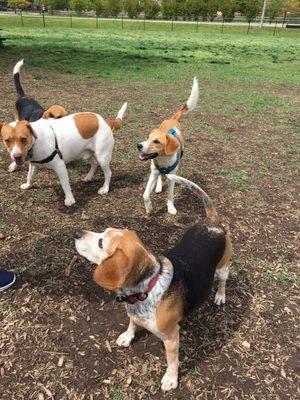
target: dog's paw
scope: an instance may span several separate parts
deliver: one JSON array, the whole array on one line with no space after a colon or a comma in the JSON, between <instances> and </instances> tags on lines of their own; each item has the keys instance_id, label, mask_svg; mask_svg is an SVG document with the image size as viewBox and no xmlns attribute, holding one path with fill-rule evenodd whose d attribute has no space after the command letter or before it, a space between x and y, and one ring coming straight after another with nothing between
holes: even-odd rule
<instances>
[{"instance_id":1,"label":"dog's paw","mask_svg":"<svg viewBox=\"0 0 300 400\"><path fill-rule=\"evenodd\" d=\"M69 207L75 204L75 200L74 197L69 197L71 198L66 198L64 202L65 206Z\"/></svg>"},{"instance_id":2,"label":"dog's paw","mask_svg":"<svg viewBox=\"0 0 300 400\"><path fill-rule=\"evenodd\" d=\"M116 342L118 346L127 347L129 347L130 344L134 337L135 336L131 334L126 331L127 332L122 333L118 338Z\"/></svg>"},{"instance_id":3,"label":"dog's paw","mask_svg":"<svg viewBox=\"0 0 300 400\"><path fill-rule=\"evenodd\" d=\"M29 189L31 186L31 185L27 183L23 183L25 184L20 185L20 188L23 190Z\"/></svg>"},{"instance_id":4,"label":"dog's paw","mask_svg":"<svg viewBox=\"0 0 300 400\"><path fill-rule=\"evenodd\" d=\"M164 392L169 391L173 389L176 389L178 385L178 376L172 376L170 375L166 372L161 381L161 388Z\"/></svg>"},{"instance_id":5,"label":"dog's paw","mask_svg":"<svg viewBox=\"0 0 300 400\"><path fill-rule=\"evenodd\" d=\"M105 186L101 187L98 191L98 194L103 195L107 194L109 192L109 188L107 187L103 187Z\"/></svg>"},{"instance_id":6,"label":"dog's paw","mask_svg":"<svg viewBox=\"0 0 300 400\"><path fill-rule=\"evenodd\" d=\"M149 214L153 211L153 207L151 203L146 203L148 204L145 204L146 213Z\"/></svg>"},{"instance_id":7,"label":"dog's paw","mask_svg":"<svg viewBox=\"0 0 300 400\"><path fill-rule=\"evenodd\" d=\"M17 170L18 170L18 165L14 162L12 162L9 167L8 170L11 174L13 172Z\"/></svg>"},{"instance_id":8,"label":"dog's paw","mask_svg":"<svg viewBox=\"0 0 300 400\"><path fill-rule=\"evenodd\" d=\"M218 291L215 296L215 301L214 299L215 304L219 305L224 304L225 304L226 298L225 293L221 293Z\"/></svg>"},{"instance_id":9,"label":"dog's paw","mask_svg":"<svg viewBox=\"0 0 300 400\"><path fill-rule=\"evenodd\" d=\"M176 215L177 211L173 204L169 203L171 204L168 204L167 209L168 207L168 213L172 215Z\"/></svg>"}]
</instances>

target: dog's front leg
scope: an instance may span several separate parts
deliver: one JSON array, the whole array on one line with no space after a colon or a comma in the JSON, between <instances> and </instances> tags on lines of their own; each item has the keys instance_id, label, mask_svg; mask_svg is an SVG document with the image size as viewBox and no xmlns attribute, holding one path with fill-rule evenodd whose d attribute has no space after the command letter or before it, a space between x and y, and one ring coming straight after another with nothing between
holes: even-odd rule
<instances>
[{"instance_id":1,"label":"dog's front leg","mask_svg":"<svg viewBox=\"0 0 300 400\"><path fill-rule=\"evenodd\" d=\"M163 391L168 391L174 389L178 386L178 378L179 356L179 326L177 325L174 331L164 340L164 344L166 352L167 360L167 370L161 381L162 387L161 385Z\"/></svg>"},{"instance_id":2,"label":"dog's front leg","mask_svg":"<svg viewBox=\"0 0 300 400\"><path fill-rule=\"evenodd\" d=\"M146 210L147 213L151 213L151 212L153 209L151 201L150 196L155 186L159 176L159 172L155 167L153 168L152 166L151 171L151 172L143 197Z\"/></svg>"},{"instance_id":3,"label":"dog's front leg","mask_svg":"<svg viewBox=\"0 0 300 400\"><path fill-rule=\"evenodd\" d=\"M132 318L130 318L129 326L128 326L127 330L118 337L117 341L116 341L118 346L129 347L129 346L133 339L134 338L137 325L134 322Z\"/></svg>"},{"instance_id":4,"label":"dog's front leg","mask_svg":"<svg viewBox=\"0 0 300 400\"><path fill-rule=\"evenodd\" d=\"M19 167L18 166L16 163L17 162L12 162L9 167L8 170L10 173L15 172L17 170L18 170Z\"/></svg>"},{"instance_id":5,"label":"dog's front leg","mask_svg":"<svg viewBox=\"0 0 300 400\"><path fill-rule=\"evenodd\" d=\"M170 180L168 180L168 199L167 203L168 213L174 215L178 212L177 211L174 205L174 192L175 182Z\"/></svg>"},{"instance_id":6,"label":"dog's front leg","mask_svg":"<svg viewBox=\"0 0 300 400\"><path fill-rule=\"evenodd\" d=\"M161 173L158 177L156 186L155 191L157 193L161 193L162 191L162 178Z\"/></svg>"},{"instance_id":7,"label":"dog's front leg","mask_svg":"<svg viewBox=\"0 0 300 400\"><path fill-rule=\"evenodd\" d=\"M56 173L58 176L63 190L65 195L65 199L64 204L67 206L71 206L75 204L75 200L71 190L67 169L65 164L63 160L59 159L54 161L52 166L51 167Z\"/></svg>"},{"instance_id":8,"label":"dog's front leg","mask_svg":"<svg viewBox=\"0 0 300 400\"><path fill-rule=\"evenodd\" d=\"M23 190L28 189L32 186L33 182L35 176L37 171L37 167L32 163L29 163L29 168L27 176L27 182L21 185L20 188L23 189Z\"/></svg>"}]
</instances>

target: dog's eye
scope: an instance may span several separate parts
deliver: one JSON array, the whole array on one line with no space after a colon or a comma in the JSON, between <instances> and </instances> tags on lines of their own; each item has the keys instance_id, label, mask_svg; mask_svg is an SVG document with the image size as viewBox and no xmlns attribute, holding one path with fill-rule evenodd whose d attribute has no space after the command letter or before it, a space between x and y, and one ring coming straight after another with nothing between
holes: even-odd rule
<instances>
[{"instance_id":1,"label":"dog's eye","mask_svg":"<svg viewBox=\"0 0 300 400\"><path fill-rule=\"evenodd\" d=\"M157 139L156 139L152 142L155 144L160 144L160 141Z\"/></svg>"},{"instance_id":2,"label":"dog's eye","mask_svg":"<svg viewBox=\"0 0 300 400\"><path fill-rule=\"evenodd\" d=\"M8 144L12 143L12 139L10 138L8 138L4 140L6 144Z\"/></svg>"},{"instance_id":3,"label":"dog's eye","mask_svg":"<svg viewBox=\"0 0 300 400\"><path fill-rule=\"evenodd\" d=\"M26 144L27 142L27 138L23 137L20 139L20 141L22 144Z\"/></svg>"},{"instance_id":4,"label":"dog's eye","mask_svg":"<svg viewBox=\"0 0 300 400\"><path fill-rule=\"evenodd\" d=\"M98 242L99 247L102 248L102 243L103 241L101 237Z\"/></svg>"}]
</instances>

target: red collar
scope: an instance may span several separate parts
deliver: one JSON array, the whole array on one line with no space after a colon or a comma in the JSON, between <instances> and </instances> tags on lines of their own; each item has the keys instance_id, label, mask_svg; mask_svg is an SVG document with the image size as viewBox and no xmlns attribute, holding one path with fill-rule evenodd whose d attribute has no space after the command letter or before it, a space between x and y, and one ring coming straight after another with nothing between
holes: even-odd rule
<instances>
[{"instance_id":1,"label":"red collar","mask_svg":"<svg viewBox=\"0 0 300 400\"><path fill-rule=\"evenodd\" d=\"M157 282L159 278L161 271L161 265L158 271L150 281L148 285L148 287L146 291L141 293L137 293L131 294L127 296L118 296L116 297L116 301L121 302L126 302L130 304L134 304L138 301L143 301L147 299L149 293L153 288Z\"/></svg>"}]
</instances>

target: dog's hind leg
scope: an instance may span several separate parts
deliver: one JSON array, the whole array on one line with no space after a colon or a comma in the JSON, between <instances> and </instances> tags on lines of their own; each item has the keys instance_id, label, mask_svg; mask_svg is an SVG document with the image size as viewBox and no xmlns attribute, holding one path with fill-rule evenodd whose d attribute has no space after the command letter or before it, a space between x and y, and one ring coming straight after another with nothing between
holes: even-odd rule
<instances>
[{"instance_id":1,"label":"dog's hind leg","mask_svg":"<svg viewBox=\"0 0 300 400\"><path fill-rule=\"evenodd\" d=\"M91 161L91 165L90 169L88 173L83 180L84 182L88 182L92 180L96 171L97 168L99 164L98 163L96 159L92 156L90 160Z\"/></svg>"},{"instance_id":2,"label":"dog's hind leg","mask_svg":"<svg viewBox=\"0 0 300 400\"><path fill-rule=\"evenodd\" d=\"M225 304L226 299L226 295L225 291L226 287L226 282L228 278L229 274L229 268L228 264L225 264L224 266L216 270L215 276L216 276L219 282L218 283L218 288L217 293L216 293L214 302L218 305Z\"/></svg>"},{"instance_id":3,"label":"dog's hind leg","mask_svg":"<svg viewBox=\"0 0 300 400\"><path fill-rule=\"evenodd\" d=\"M173 181L168 180L168 198L167 203L168 213L174 215L178 212L177 211L174 205L174 192L175 182Z\"/></svg>"},{"instance_id":4,"label":"dog's hind leg","mask_svg":"<svg viewBox=\"0 0 300 400\"><path fill-rule=\"evenodd\" d=\"M104 176L104 183L102 187L98 190L98 194L103 195L108 193L109 189L110 182L112 174L110 167L110 159L107 157L100 157L99 159L97 158L102 170L103 170Z\"/></svg>"}]
</instances>

